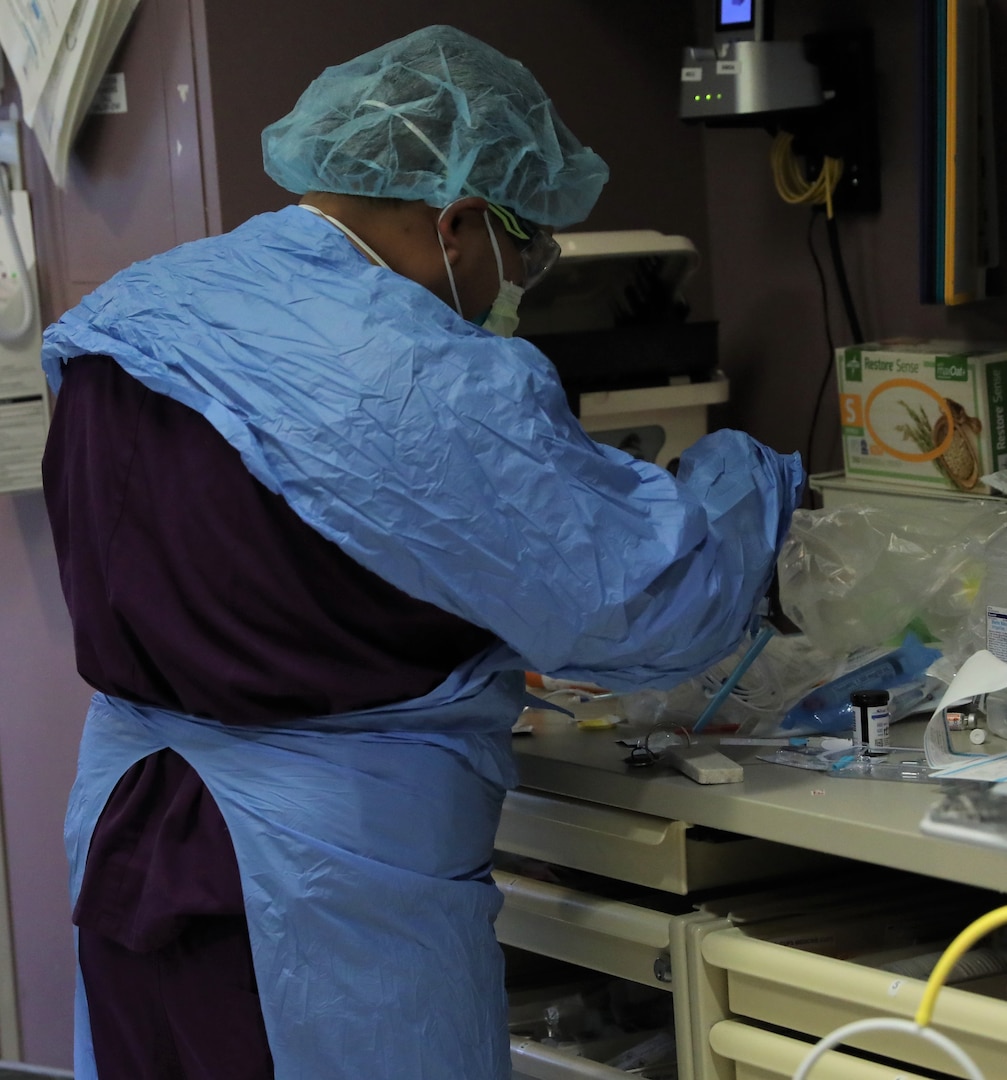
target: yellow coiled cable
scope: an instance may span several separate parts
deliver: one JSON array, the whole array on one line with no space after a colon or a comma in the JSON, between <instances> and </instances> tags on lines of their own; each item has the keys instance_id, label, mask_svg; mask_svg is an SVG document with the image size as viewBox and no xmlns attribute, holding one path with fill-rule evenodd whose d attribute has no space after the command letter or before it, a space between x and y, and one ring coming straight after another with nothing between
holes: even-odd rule
<instances>
[{"instance_id":1,"label":"yellow coiled cable","mask_svg":"<svg viewBox=\"0 0 1007 1080\"><path fill-rule=\"evenodd\" d=\"M812 182L805 177L798 159L793 152L794 135L781 130L775 137L772 145L770 159L775 185L780 197L790 204L825 204L828 219L833 217L833 194L843 173L843 163L841 159L825 157L818 175Z\"/></svg>"}]
</instances>

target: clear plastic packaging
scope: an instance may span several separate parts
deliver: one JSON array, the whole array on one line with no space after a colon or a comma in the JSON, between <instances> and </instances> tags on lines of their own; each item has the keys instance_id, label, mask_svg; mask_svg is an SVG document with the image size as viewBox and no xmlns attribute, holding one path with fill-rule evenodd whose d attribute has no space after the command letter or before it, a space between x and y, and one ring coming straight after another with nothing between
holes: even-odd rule
<instances>
[{"instance_id":1,"label":"clear plastic packaging","mask_svg":"<svg viewBox=\"0 0 1007 1080\"><path fill-rule=\"evenodd\" d=\"M893 509L850 504L822 511L797 510L778 562L782 609L820 650L834 656L845 656L860 648L875 647L899 638L907 628L917 626L923 638L941 641L943 650L961 658L984 646L975 642L973 609L985 575L987 551L1000 532L1007 547L1007 510L982 509L963 527L951 516L910 507Z\"/></svg>"},{"instance_id":2,"label":"clear plastic packaging","mask_svg":"<svg viewBox=\"0 0 1007 1080\"><path fill-rule=\"evenodd\" d=\"M781 725L783 730L793 733L832 733L854 729L857 712L850 702L850 696L853 691L882 687L888 689L890 694L889 710L892 717L903 716L926 700L934 688L927 684L926 671L941 655L940 651L923 645L915 635L908 634L902 645L853 668L837 678L813 690L787 711Z\"/></svg>"},{"instance_id":3,"label":"clear plastic packaging","mask_svg":"<svg viewBox=\"0 0 1007 1080\"><path fill-rule=\"evenodd\" d=\"M774 635L746 672L705 730L708 734L740 733L748 735L771 735L778 731L779 719L789 707L817 684L842 673L842 663L818 650L802 635ZM620 697L620 711L629 722L690 728L741 660L750 642L747 638L736 652L699 676L670 691L645 690Z\"/></svg>"}]
</instances>

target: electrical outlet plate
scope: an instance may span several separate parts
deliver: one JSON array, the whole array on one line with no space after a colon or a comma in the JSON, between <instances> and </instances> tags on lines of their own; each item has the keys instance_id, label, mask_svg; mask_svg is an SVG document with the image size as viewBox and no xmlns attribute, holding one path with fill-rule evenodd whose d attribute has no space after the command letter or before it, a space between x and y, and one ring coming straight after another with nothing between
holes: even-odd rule
<instances>
[{"instance_id":1,"label":"electrical outlet plate","mask_svg":"<svg viewBox=\"0 0 1007 1080\"><path fill-rule=\"evenodd\" d=\"M875 212L880 209L881 192L876 80L874 66L873 34L868 28L849 31L834 31L808 35L803 41L807 58L818 67L823 91L829 95L829 100L817 109L792 114L788 128L795 134L794 151L806 158L812 175L817 175L824 155L843 159L843 174L836 189L833 201L837 213Z\"/></svg>"}]
</instances>

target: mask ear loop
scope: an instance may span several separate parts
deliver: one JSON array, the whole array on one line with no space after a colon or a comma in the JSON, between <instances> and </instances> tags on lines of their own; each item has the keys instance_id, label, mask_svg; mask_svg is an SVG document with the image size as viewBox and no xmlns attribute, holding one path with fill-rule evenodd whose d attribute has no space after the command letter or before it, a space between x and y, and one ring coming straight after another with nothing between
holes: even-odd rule
<instances>
[{"instance_id":1,"label":"mask ear loop","mask_svg":"<svg viewBox=\"0 0 1007 1080\"><path fill-rule=\"evenodd\" d=\"M504 284L504 272L502 258L497 238L489 218L489 212L484 210L483 216L493 250L498 272L498 285Z\"/></svg>"},{"instance_id":2,"label":"mask ear loop","mask_svg":"<svg viewBox=\"0 0 1007 1080\"><path fill-rule=\"evenodd\" d=\"M464 317L462 310L453 272L447 253L445 243L438 227L438 237L453 299L454 305L458 314ZM498 275L498 281L502 285L504 281L504 272L502 258L498 242L487 211L483 211L483 216L494 254ZM438 226L447 212L455 204L450 204L441 211L438 220Z\"/></svg>"}]
</instances>

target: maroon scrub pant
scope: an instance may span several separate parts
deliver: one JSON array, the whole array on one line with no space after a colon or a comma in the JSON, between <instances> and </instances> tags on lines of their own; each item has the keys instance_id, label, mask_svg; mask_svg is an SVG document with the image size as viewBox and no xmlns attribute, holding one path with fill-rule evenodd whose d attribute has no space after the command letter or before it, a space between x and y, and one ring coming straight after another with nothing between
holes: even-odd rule
<instances>
[{"instance_id":1,"label":"maroon scrub pant","mask_svg":"<svg viewBox=\"0 0 1007 1080\"><path fill-rule=\"evenodd\" d=\"M266 1038L252 964L247 925L243 916L219 916L196 918L184 932L164 948L135 953L91 930L79 929L79 957L86 990L99 1080L273 1080L273 1064Z\"/></svg>"}]
</instances>

